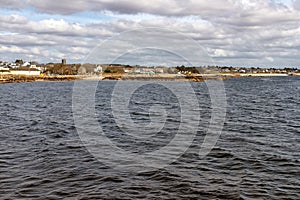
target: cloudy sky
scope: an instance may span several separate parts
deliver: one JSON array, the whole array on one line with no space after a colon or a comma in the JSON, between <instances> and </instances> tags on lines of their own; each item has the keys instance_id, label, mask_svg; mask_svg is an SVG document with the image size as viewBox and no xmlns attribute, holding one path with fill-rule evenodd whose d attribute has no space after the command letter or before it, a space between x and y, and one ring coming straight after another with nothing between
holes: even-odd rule
<instances>
[{"instance_id":1,"label":"cloudy sky","mask_svg":"<svg viewBox=\"0 0 300 200\"><path fill-rule=\"evenodd\" d=\"M43 63L52 62L59 62L63 57L67 59L68 63L80 63L86 61L105 62L110 59L101 58L114 58L119 62L133 64L158 65L163 64L170 65L191 59L193 64L197 65L206 64L212 62L218 65L236 66L285 67L300 67L300 0L217 0L213 1L201 0L141 0L137 1L127 0L113 1L109 0L0 0L0 60L11 61L18 59ZM105 55L114 53L112 57ZM205 63L205 59L210 60Z\"/></svg>"}]
</instances>

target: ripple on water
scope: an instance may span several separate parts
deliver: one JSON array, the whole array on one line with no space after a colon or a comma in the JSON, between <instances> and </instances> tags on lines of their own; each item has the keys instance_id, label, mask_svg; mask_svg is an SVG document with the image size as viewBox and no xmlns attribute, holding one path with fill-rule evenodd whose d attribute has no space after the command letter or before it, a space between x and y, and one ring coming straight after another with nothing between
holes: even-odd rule
<instances>
[{"instance_id":1,"label":"ripple on water","mask_svg":"<svg viewBox=\"0 0 300 200\"><path fill-rule=\"evenodd\" d=\"M209 94L203 83L193 83L199 102L200 108L191 108L201 113L201 119L198 134L191 148L187 151L177 160L165 169L144 171L128 173L114 170L92 156L82 144L75 127L72 114L72 82L52 83L9 84L0 86L1 92L5 90L0 101L0 199L107 199L132 199L136 198L153 199L300 199L300 178L299 174L300 164L300 137L299 130L300 124L299 97L300 81L299 77L284 77L265 80L258 78L250 78L230 79L224 82L228 101L226 121L222 134L213 150L204 158L200 159L198 153L209 123L210 115L210 103ZM163 139L156 144L165 145L171 139L178 128L180 121L180 110L175 96L164 96L160 87L153 87L151 93L147 90L138 90L132 100L131 115L137 122L150 122L147 113L149 109L148 101L154 100L152 105L160 105L170 111L167 116L167 127L163 130L170 135L156 135ZM110 96L115 82L109 81L98 84L95 116L110 139L124 147L129 146L133 152L141 149L153 150L155 143L146 141L137 143L125 137L121 130L117 127L110 109ZM164 101L169 98L168 103Z\"/></svg>"}]
</instances>

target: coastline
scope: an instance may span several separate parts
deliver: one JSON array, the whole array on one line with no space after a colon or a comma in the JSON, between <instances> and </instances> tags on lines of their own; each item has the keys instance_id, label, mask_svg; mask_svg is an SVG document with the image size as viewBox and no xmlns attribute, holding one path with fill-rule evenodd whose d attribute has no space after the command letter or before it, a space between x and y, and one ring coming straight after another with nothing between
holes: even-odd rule
<instances>
[{"instance_id":1,"label":"coastline","mask_svg":"<svg viewBox=\"0 0 300 200\"><path fill-rule=\"evenodd\" d=\"M10 83L14 83L31 82L35 82L52 81L72 81L77 79L76 76L68 76L70 75L62 76L45 76L27 75L1 75L0 78L0 84Z\"/></svg>"},{"instance_id":2,"label":"coastline","mask_svg":"<svg viewBox=\"0 0 300 200\"><path fill-rule=\"evenodd\" d=\"M225 80L229 78L252 77L279 77L296 76L300 76L300 73L293 73L289 74L285 73L230 73L208 74L190 74L186 75L180 74L156 74L152 75L146 74L128 74L110 73L102 74L97 76L77 75L67 75L45 76L19 75L0 75L0 84L10 83L31 82L56 81L64 81L87 80L122 80L126 81L129 80L152 81L179 81L198 82L202 82L206 80Z\"/></svg>"}]
</instances>

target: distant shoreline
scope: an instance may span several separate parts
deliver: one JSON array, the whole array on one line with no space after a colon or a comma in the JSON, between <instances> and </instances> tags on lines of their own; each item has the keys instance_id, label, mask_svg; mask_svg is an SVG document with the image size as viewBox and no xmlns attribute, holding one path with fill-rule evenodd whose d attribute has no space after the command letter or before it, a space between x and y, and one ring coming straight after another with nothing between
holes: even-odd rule
<instances>
[{"instance_id":1,"label":"distant shoreline","mask_svg":"<svg viewBox=\"0 0 300 200\"><path fill-rule=\"evenodd\" d=\"M230 73L208 74L190 74L186 75L182 74L157 74L153 75L145 74L127 74L109 73L107 74L102 74L97 76L77 75L68 75L46 76L19 75L0 75L0 84L9 83L32 82L55 81L57 82L62 81L88 80L130 80L153 81L183 81L198 82L202 82L206 80L225 80L229 78L252 77L279 77L296 76L300 76L300 73L285 74L281 73Z\"/></svg>"}]
</instances>

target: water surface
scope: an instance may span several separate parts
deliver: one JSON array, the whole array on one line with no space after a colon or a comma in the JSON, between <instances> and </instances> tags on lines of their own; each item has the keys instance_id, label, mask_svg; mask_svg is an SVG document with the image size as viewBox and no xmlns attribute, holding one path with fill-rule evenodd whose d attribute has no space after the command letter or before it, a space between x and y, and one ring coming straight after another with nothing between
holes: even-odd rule
<instances>
[{"instance_id":1,"label":"water surface","mask_svg":"<svg viewBox=\"0 0 300 200\"><path fill-rule=\"evenodd\" d=\"M226 119L222 134L213 150L204 158L200 159L197 154L209 124L211 105L208 91L204 83L192 83L199 101L201 118L196 138L190 149L176 161L166 168L158 170L147 170L134 173L122 172L111 168L91 155L83 145L76 131L72 113L72 82L51 82L19 83L0 85L0 199L57 199L71 197L79 199L109 199L113 198L122 199L142 198L155 199L180 199L184 198L195 199L300 199L300 100L300 79L296 77L275 77L273 78L247 78L231 79L224 81L227 99L227 108ZM148 111L152 104L166 108L167 121L163 129L150 140L135 140L123 134L121 128L116 125L110 107L112 91L115 81L104 81L99 83L96 95L96 118L108 138L128 152L145 153L162 147L172 140L180 122L180 109L177 98L168 89L156 84L150 84L136 91L132 96L129 108L131 117L135 123L148 123L150 119ZM181 84L174 81L172 84Z\"/></svg>"}]
</instances>

